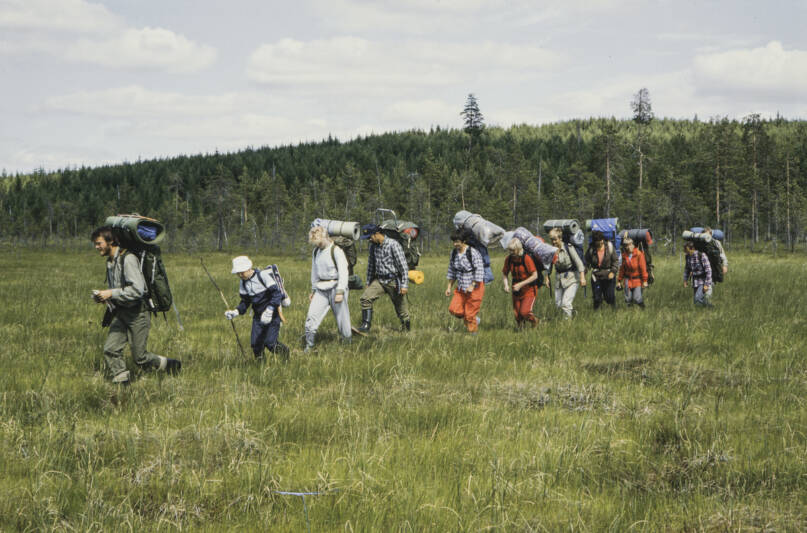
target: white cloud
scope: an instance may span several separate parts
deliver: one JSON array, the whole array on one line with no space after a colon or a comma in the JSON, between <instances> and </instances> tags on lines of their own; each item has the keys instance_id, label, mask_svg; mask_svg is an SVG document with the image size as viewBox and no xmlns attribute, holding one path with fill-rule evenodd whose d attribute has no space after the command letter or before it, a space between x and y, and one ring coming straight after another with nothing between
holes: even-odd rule
<instances>
[{"instance_id":1,"label":"white cloud","mask_svg":"<svg viewBox=\"0 0 807 533\"><path fill-rule=\"evenodd\" d=\"M0 0L0 28L26 30L61 30L74 33L91 33L106 32L121 26L122 22L120 18L110 12L102 5L81 0Z\"/></svg>"},{"instance_id":2,"label":"white cloud","mask_svg":"<svg viewBox=\"0 0 807 533\"><path fill-rule=\"evenodd\" d=\"M196 72L209 66L216 60L217 51L212 47L196 43L168 29L147 27L138 29L126 26L125 22L101 5L79 0L0 0L0 28L7 29L0 44L0 54L13 55L28 53L42 53L78 62L90 63L117 69L159 69L174 72Z\"/></svg>"},{"instance_id":3,"label":"white cloud","mask_svg":"<svg viewBox=\"0 0 807 533\"><path fill-rule=\"evenodd\" d=\"M756 94L772 97L784 94L798 96L807 91L807 51L797 50L786 50L780 42L772 41L765 46L752 49L743 49L696 56L694 60L694 70L699 90L706 92L724 92Z\"/></svg>"},{"instance_id":4,"label":"white cloud","mask_svg":"<svg viewBox=\"0 0 807 533\"><path fill-rule=\"evenodd\" d=\"M479 76L506 73L511 81L531 76L537 71L546 70L558 64L561 58L558 54L535 46L488 42L463 44L428 42L383 43L355 37L338 37L328 40L300 41L288 39L260 46L249 58L247 74L252 81L269 84L293 84L297 86L329 84L334 88L349 86L353 88L401 88L445 85L474 79Z\"/></svg>"},{"instance_id":5,"label":"white cloud","mask_svg":"<svg viewBox=\"0 0 807 533\"><path fill-rule=\"evenodd\" d=\"M451 105L441 100L433 99L426 99L422 100L408 100L395 102L382 111L380 118L387 123L400 124L401 128L419 127L426 127L432 125L440 125L453 123L458 121L459 113L457 105Z\"/></svg>"},{"instance_id":6,"label":"white cloud","mask_svg":"<svg viewBox=\"0 0 807 533\"><path fill-rule=\"evenodd\" d=\"M211 47L194 43L183 36L162 28L145 28L141 29L126 29L111 39L100 40L82 39L68 47L64 55L71 60L93 63L108 67L119 68L153 68L184 72L194 72L205 68L212 64L216 57L216 51Z\"/></svg>"}]
</instances>

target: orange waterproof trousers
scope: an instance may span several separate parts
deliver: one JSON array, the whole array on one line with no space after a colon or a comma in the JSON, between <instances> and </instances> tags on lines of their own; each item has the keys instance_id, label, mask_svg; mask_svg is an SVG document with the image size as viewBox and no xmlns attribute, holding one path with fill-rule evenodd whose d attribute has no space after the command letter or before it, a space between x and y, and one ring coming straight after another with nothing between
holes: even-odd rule
<instances>
[{"instance_id":1,"label":"orange waterproof trousers","mask_svg":"<svg viewBox=\"0 0 807 533\"><path fill-rule=\"evenodd\" d=\"M533 313L533 307L537 293L537 287L531 286L522 289L518 294L512 293L512 300L513 310L517 325L522 325L525 321L534 326L539 322Z\"/></svg>"},{"instance_id":2,"label":"orange waterproof trousers","mask_svg":"<svg viewBox=\"0 0 807 533\"><path fill-rule=\"evenodd\" d=\"M452 299L449 306L449 312L457 318L462 318L469 332L475 332L478 328L476 318L481 306L485 288L485 283L479 283L477 287L470 293L462 292L455 288Z\"/></svg>"}]
</instances>

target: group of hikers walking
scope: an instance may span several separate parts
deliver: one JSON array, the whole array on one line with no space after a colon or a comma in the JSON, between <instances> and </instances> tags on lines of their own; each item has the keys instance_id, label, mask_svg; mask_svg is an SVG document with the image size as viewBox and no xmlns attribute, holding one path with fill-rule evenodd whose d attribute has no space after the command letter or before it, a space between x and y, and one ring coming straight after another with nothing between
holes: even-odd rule
<instances>
[{"instance_id":1,"label":"group of hikers walking","mask_svg":"<svg viewBox=\"0 0 807 533\"><path fill-rule=\"evenodd\" d=\"M450 235L452 246L447 267L445 296L450 298L448 313L462 321L469 335L477 335L486 285L493 279L487 245L497 239L507 251L502 270L504 292L511 294L513 313L517 328L536 327L540 321L532 312L540 287L551 288L554 270L554 303L564 320L575 317L574 300L579 288L591 284L595 311L604 303L616 308L616 290L622 290L626 305L645 309L644 291L654 279L647 244L651 243L648 230L628 230L615 239L616 231L593 229L587 251L582 252L582 233L574 221L547 221L549 243L521 228L509 233L476 215L461 211L455 218L455 229ZM415 224L386 221L364 225L317 219L309 231L308 241L312 246L310 285L302 345L305 354L315 349L317 332L329 310L333 312L342 343L350 343L354 334L366 336L372 328L374 303L385 294L390 299L404 332L412 330L407 294L410 280L421 283L423 276L416 268L419 254L411 245L419 230ZM127 384L131 377L121 354L128 341L136 365L142 369L178 373L182 362L149 352L146 347L152 314L169 309L172 303L158 248L152 245L161 238L159 225L156 234L145 218L126 215L108 218L114 223L96 229L90 237L96 249L107 261L107 289L93 291L93 300L107 306L104 324L110 327L103 354L113 383ZM248 256L233 257L231 273L238 276L240 303L223 314L230 321L252 309L251 347L255 359L263 362L267 350L287 360L291 349L278 339L285 319L282 309L292 303L275 264L264 269L256 268ZM721 281L728 267L724 250L710 228L697 228L700 232L685 232L684 288L692 285L695 305L709 306L717 272ZM351 288L362 288L360 278L351 272L355 261L354 239L369 240L366 280L360 299L361 320L358 326L352 326L348 302ZM354 238L342 241L330 231L332 221L340 225L337 235L348 233ZM704 253L702 244L711 242L710 254ZM151 274L144 271L144 265L150 265ZM157 298L167 294L167 302ZM158 284L161 274L165 285Z\"/></svg>"}]
</instances>

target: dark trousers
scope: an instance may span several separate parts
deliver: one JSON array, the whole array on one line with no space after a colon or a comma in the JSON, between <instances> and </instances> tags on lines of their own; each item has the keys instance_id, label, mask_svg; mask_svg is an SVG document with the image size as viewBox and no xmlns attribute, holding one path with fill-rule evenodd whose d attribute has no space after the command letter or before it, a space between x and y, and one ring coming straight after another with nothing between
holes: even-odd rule
<instances>
[{"instance_id":1,"label":"dark trousers","mask_svg":"<svg viewBox=\"0 0 807 533\"><path fill-rule=\"evenodd\" d=\"M604 300L608 304L615 308L615 287L616 279L594 280L592 284L593 294L593 305L594 309L598 309Z\"/></svg>"},{"instance_id":2,"label":"dark trousers","mask_svg":"<svg viewBox=\"0 0 807 533\"><path fill-rule=\"evenodd\" d=\"M278 341L280 327L281 323L279 313L276 311L271 322L265 325L260 322L260 316L256 314L253 319L251 334L251 345L255 357L262 357L264 348L274 353L288 353L288 347Z\"/></svg>"}]
</instances>

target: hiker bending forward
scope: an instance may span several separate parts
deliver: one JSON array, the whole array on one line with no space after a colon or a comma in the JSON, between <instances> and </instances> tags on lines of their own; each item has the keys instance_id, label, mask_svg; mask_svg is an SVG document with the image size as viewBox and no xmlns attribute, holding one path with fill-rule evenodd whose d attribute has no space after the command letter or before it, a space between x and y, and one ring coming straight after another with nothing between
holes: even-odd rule
<instances>
[{"instance_id":1,"label":"hiker bending forward","mask_svg":"<svg viewBox=\"0 0 807 533\"><path fill-rule=\"evenodd\" d=\"M573 314L573 301L579 286L586 286L585 267L574 246L570 246L562 241L562 229L554 228L549 231L550 243L558 249L557 260L555 264L556 277L555 298L556 306L563 311L565 319L570 319Z\"/></svg>"},{"instance_id":2,"label":"hiker bending forward","mask_svg":"<svg viewBox=\"0 0 807 533\"><path fill-rule=\"evenodd\" d=\"M613 244L605 239L604 234L599 231L593 231L591 237L591 244L585 253L585 262L592 274L593 306L595 310L599 308L604 300L608 304L615 310L615 278L618 271L618 258Z\"/></svg>"},{"instance_id":3,"label":"hiker bending forward","mask_svg":"<svg viewBox=\"0 0 807 533\"><path fill-rule=\"evenodd\" d=\"M453 247L449 262L447 274L448 283L445 293L446 297L451 296L453 288L456 282L449 308L449 313L458 318L463 319L468 332L473 334L477 332L479 321L478 314L480 310L485 289L484 278L484 264L481 254L474 248L469 246L470 235L468 231L463 229L456 229L451 235Z\"/></svg>"},{"instance_id":4,"label":"hiker bending forward","mask_svg":"<svg viewBox=\"0 0 807 533\"><path fill-rule=\"evenodd\" d=\"M314 348L316 332L329 309L333 310L339 332L345 342L350 342L352 334L348 304L348 282L349 272L348 263L345 253L328 236L327 230L323 227L317 226L309 231L309 243L315 246L312 257L310 302L305 323L305 352L309 351Z\"/></svg>"},{"instance_id":5,"label":"hiker bending forward","mask_svg":"<svg viewBox=\"0 0 807 533\"><path fill-rule=\"evenodd\" d=\"M708 257L705 253L696 250L694 245L691 241L687 241L684 246L685 257L685 264L683 282L684 287L688 287L688 283L691 278L694 295L694 303L699 306L711 306L712 287L713 285L711 266Z\"/></svg>"},{"instance_id":6,"label":"hiker bending forward","mask_svg":"<svg viewBox=\"0 0 807 533\"><path fill-rule=\"evenodd\" d=\"M626 304L629 308L632 304L636 304L644 310L643 289L648 287L648 275L644 253L635 247L633 240L627 237L622 240L622 262L619 271L617 281L617 288L622 289L624 280L628 280L624 283L624 295Z\"/></svg>"},{"instance_id":7,"label":"hiker bending forward","mask_svg":"<svg viewBox=\"0 0 807 533\"><path fill-rule=\"evenodd\" d=\"M375 224L369 224L362 227L362 234L361 239L370 239L367 273L367 286L360 298L362 313L362 322L357 330L361 333L367 333L370 329L372 321L374 302L382 295L386 293L391 299L397 315L401 323L401 331L409 331L411 327L406 295L408 291L408 266L402 246L395 240L384 235L381 227Z\"/></svg>"},{"instance_id":8,"label":"hiker bending forward","mask_svg":"<svg viewBox=\"0 0 807 533\"><path fill-rule=\"evenodd\" d=\"M136 255L120 248L111 227L103 226L92 232L91 239L95 248L106 261L107 270L106 277L108 289L92 291L95 302L107 305L107 311L112 317L109 327L109 331L103 350L107 368L113 383L129 384L130 374L123 359L123 351L128 341L135 364L143 370L155 369L172 373L179 372L182 362L149 352L146 347L149 333L151 316L145 303L146 283Z\"/></svg>"},{"instance_id":9,"label":"hiker bending forward","mask_svg":"<svg viewBox=\"0 0 807 533\"><path fill-rule=\"evenodd\" d=\"M511 292L511 288L508 283L508 273L512 278L512 304L516 323L519 328L528 323L533 327L537 326L538 320L533 313L533 306L537 295L538 287L535 283L539 275L535 263L530 255L524 253L523 245L519 239L513 237L507 245L508 255L505 259L502 271L504 288L504 292ZM548 276L544 283L549 284Z\"/></svg>"},{"instance_id":10,"label":"hiker bending forward","mask_svg":"<svg viewBox=\"0 0 807 533\"><path fill-rule=\"evenodd\" d=\"M253 317L251 336L251 345L255 358L259 361L264 361L263 348L283 357L288 357L289 351L288 347L278 341L281 324L280 308L283 298L283 294L273 278L269 270L258 270L253 268L252 261L246 256L237 256L232 261L232 274L237 274L240 279L239 288L240 302L236 309L225 311L225 317L230 320L247 312L248 308L252 305Z\"/></svg>"}]
</instances>

